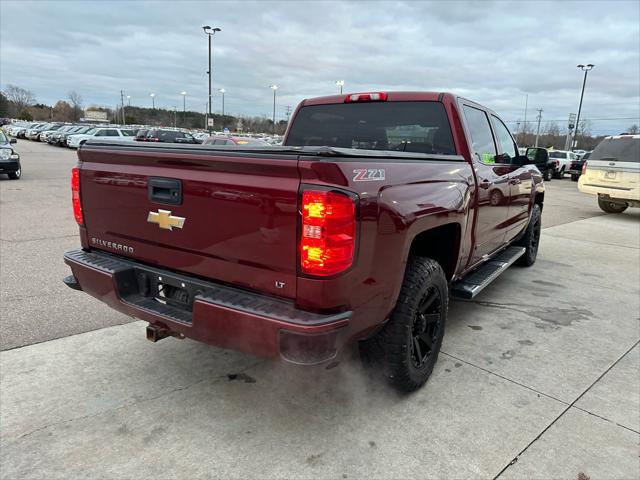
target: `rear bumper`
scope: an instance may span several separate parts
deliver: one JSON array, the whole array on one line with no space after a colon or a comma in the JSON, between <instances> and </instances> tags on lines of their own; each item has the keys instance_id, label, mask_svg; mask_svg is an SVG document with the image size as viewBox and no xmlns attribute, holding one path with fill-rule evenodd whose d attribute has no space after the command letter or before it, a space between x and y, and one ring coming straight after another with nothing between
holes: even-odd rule
<instances>
[{"instance_id":1,"label":"rear bumper","mask_svg":"<svg viewBox=\"0 0 640 480\"><path fill-rule=\"evenodd\" d=\"M280 358L293 363L308 365L323 363L334 359L346 341L352 312L325 315L297 309L292 302L206 281L139 263L117 256L97 251L74 250L65 253L64 260L72 270L73 278L66 277L65 283L72 288L80 289L127 315L144 320L162 330L221 347L228 348L272 359ZM188 298L185 305L178 305L174 299L157 301L158 286L180 288Z\"/></svg>"},{"instance_id":2,"label":"rear bumper","mask_svg":"<svg viewBox=\"0 0 640 480\"><path fill-rule=\"evenodd\" d=\"M579 190L585 193L596 195L604 196L608 198L633 202L640 202L640 187L631 188L612 185L604 185L593 182L586 183L587 181L582 182L582 177L579 186Z\"/></svg>"}]
</instances>

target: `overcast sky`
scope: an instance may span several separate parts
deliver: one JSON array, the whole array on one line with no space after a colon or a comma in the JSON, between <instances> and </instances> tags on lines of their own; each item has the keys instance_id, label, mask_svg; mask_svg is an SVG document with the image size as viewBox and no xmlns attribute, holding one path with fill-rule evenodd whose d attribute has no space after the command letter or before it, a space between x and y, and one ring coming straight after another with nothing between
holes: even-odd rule
<instances>
[{"instance_id":1,"label":"overcast sky","mask_svg":"<svg viewBox=\"0 0 640 480\"><path fill-rule=\"evenodd\" d=\"M640 5L639 1L471 2L320 2L304 1L239 3L164 1L159 2L101 1L22 1L0 0L0 88L11 83L33 91L38 101L51 104L76 89L88 104L116 106L122 89L134 105L151 106L150 92L156 93L156 106L182 109L181 91L187 90L187 109L204 111L207 100L207 41L201 27L207 24L224 30L213 38L213 67L214 111L222 109L218 88L226 88L225 112L271 116L273 83L278 84L277 117L284 118L286 105L294 106L303 98L336 93L338 79L345 79L345 92L376 90L443 90L456 92L496 110L507 122L524 118L525 95L528 94L528 120L534 120L537 108L543 108L543 121L556 120L564 127L569 113L577 111L582 75L576 64L594 63L597 67L589 74L582 116L593 120L594 132L618 133L633 123L640 123Z\"/></svg>"}]
</instances>

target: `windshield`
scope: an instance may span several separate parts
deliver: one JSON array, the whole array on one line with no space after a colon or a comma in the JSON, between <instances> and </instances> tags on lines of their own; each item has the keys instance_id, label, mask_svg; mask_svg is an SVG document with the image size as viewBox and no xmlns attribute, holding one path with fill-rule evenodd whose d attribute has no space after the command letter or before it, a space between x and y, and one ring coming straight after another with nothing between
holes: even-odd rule
<instances>
[{"instance_id":1,"label":"windshield","mask_svg":"<svg viewBox=\"0 0 640 480\"><path fill-rule=\"evenodd\" d=\"M589 160L604 160L624 162L631 162L640 163L640 135L626 136L606 138L598 145L590 155Z\"/></svg>"},{"instance_id":2,"label":"windshield","mask_svg":"<svg viewBox=\"0 0 640 480\"><path fill-rule=\"evenodd\" d=\"M286 146L323 146L347 148L414 152L432 154L456 154L447 115L442 102L371 102L305 106L297 114L286 142Z\"/></svg>"},{"instance_id":3,"label":"windshield","mask_svg":"<svg viewBox=\"0 0 640 480\"><path fill-rule=\"evenodd\" d=\"M550 152L549 153L549 157L552 158L562 158L562 159L566 158L566 152L558 151L552 151Z\"/></svg>"}]
</instances>

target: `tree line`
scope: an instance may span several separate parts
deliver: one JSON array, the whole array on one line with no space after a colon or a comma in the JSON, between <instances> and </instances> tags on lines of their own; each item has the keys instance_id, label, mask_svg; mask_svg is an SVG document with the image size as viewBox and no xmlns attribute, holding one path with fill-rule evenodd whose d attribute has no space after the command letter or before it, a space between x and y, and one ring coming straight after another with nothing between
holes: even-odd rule
<instances>
[{"instance_id":1,"label":"tree line","mask_svg":"<svg viewBox=\"0 0 640 480\"><path fill-rule=\"evenodd\" d=\"M147 125L165 127L176 127L192 129L207 129L207 116L200 112L171 110L160 108L149 108L133 106L127 106L115 108L92 106L84 107L83 97L77 92L73 90L68 93L66 98L58 101L53 105L38 103L33 92L14 85L7 85L5 91L0 93L0 118L13 118L30 121L78 122L84 117L86 111L97 111L104 112L111 123L133 125ZM273 120L265 117L226 115L212 113L213 129L220 130L227 128L231 131L266 133L273 133ZM281 120L276 122L275 132L280 135L284 133L288 121Z\"/></svg>"}]
</instances>

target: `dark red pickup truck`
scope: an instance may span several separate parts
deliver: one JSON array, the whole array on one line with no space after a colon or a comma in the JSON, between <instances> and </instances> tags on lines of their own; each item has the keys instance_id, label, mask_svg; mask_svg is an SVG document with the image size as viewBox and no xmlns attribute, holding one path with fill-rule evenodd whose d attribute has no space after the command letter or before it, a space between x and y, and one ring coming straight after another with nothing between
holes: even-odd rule
<instances>
[{"instance_id":1,"label":"dark red pickup truck","mask_svg":"<svg viewBox=\"0 0 640 480\"><path fill-rule=\"evenodd\" d=\"M448 93L378 92L314 98L301 102L293 117L281 147L224 147L205 145L178 145L87 143L78 151L79 163L72 173L73 210L80 229L81 248L63 256L73 273L64 282L93 296L121 312L148 322L147 335L153 342L167 336L189 338L266 357L307 365L334 362L346 343L359 341L363 358L377 366L397 388L410 392L425 383L434 367L443 337L449 295L471 298L514 262L529 266L536 260L544 192L541 174L530 159L546 160L542 151L520 156L510 132L493 111Z\"/></svg>"}]
</instances>

